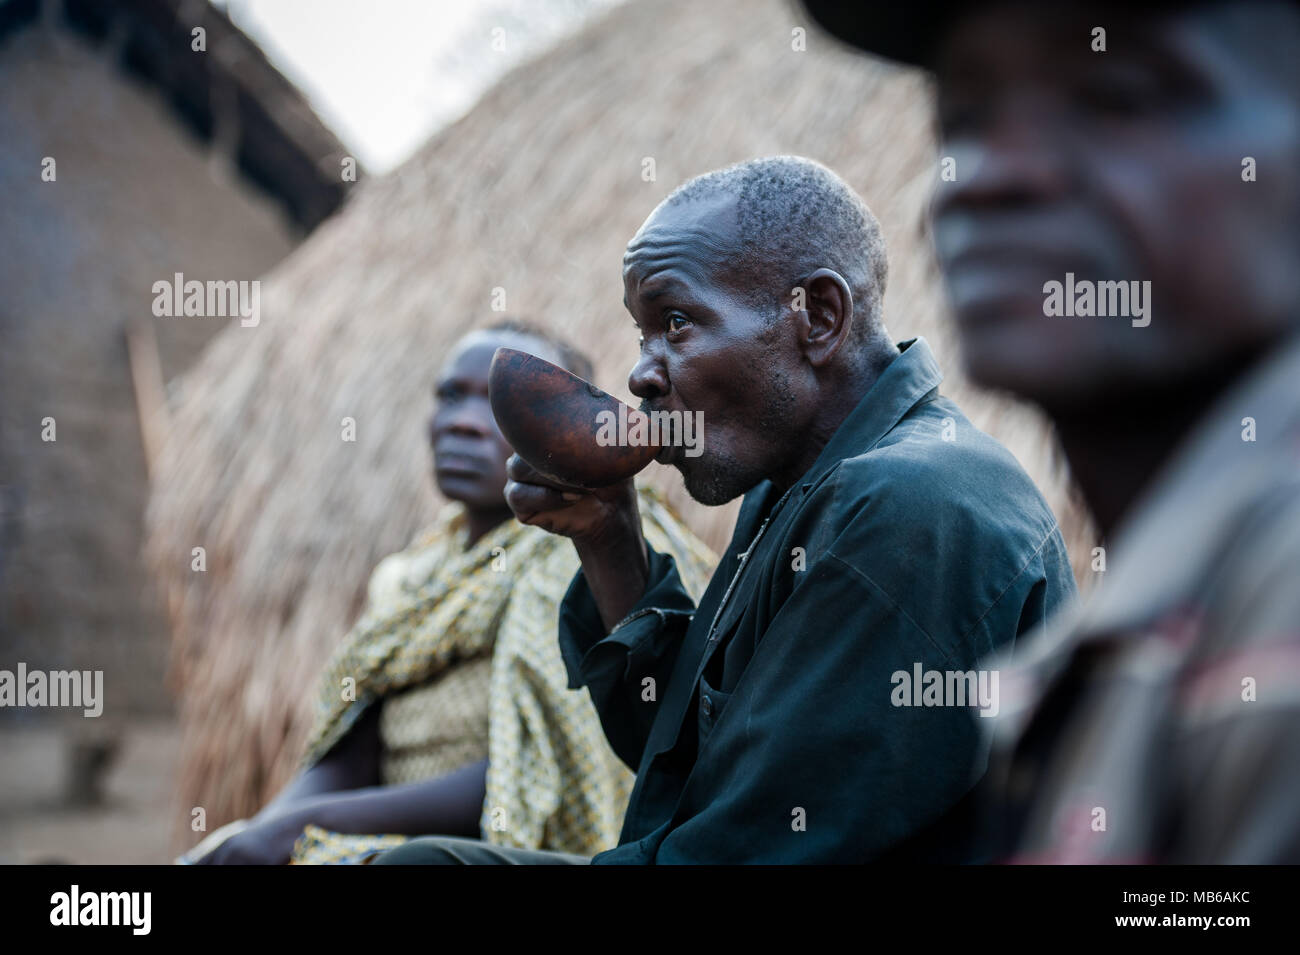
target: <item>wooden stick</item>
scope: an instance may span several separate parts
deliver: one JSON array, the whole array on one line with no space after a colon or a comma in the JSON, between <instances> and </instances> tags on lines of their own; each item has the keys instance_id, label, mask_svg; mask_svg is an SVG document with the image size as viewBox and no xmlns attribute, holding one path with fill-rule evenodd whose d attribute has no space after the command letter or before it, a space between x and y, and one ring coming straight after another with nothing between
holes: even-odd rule
<instances>
[{"instance_id":1,"label":"wooden stick","mask_svg":"<svg viewBox=\"0 0 1300 955\"><path fill-rule=\"evenodd\" d=\"M170 426L170 415L167 403L157 339L152 323L146 319L133 319L126 324L126 335L130 365L147 471L151 479L154 474L157 459Z\"/></svg>"}]
</instances>

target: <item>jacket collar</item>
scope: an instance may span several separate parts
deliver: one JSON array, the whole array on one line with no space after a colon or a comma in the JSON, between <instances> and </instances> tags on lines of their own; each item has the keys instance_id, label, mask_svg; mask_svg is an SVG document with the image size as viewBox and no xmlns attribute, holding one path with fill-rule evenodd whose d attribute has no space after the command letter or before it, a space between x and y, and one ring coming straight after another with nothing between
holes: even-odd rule
<instances>
[{"instance_id":1,"label":"jacket collar","mask_svg":"<svg viewBox=\"0 0 1300 955\"><path fill-rule=\"evenodd\" d=\"M775 512L779 505L792 496L796 487L801 494L811 487L841 460L859 455L880 441L917 404L936 390L944 377L928 344L922 336L897 343L900 353L889 365L838 428L813 464L790 490L783 494L767 479L746 493L738 515L730 550L748 546L764 518Z\"/></svg>"},{"instance_id":2,"label":"jacket collar","mask_svg":"<svg viewBox=\"0 0 1300 955\"><path fill-rule=\"evenodd\" d=\"M887 367L832 436L814 463L799 481L807 489L843 459L858 456L884 438L912 408L935 391L943 379L943 375L929 345L922 336L898 343L900 353Z\"/></svg>"}]
</instances>

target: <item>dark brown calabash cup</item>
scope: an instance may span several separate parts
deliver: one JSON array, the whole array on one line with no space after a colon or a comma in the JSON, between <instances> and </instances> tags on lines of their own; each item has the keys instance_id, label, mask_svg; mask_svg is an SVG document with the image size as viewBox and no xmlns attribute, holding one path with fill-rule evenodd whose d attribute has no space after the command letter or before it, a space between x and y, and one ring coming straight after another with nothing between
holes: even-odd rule
<instances>
[{"instance_id":1,"label":"dark brown calabash cup","mask_svg":"<svg viewBox=\"0 0 1300 955\"><path fill-rule=\"evenodd\" d=\"M545 359L517 350L503 347L496 350L489 372L489 401L499 429L518 455L544 476L558 483L589 489L607 486L629 478L645 468L662 449L656 444L631 445L608 442L602 444L597 438L603 423L619 422L621 408L630 432L638 418L645 416L592 384ZM613 417L601 416L608 411Z\"/></svg>"}]
</instances>

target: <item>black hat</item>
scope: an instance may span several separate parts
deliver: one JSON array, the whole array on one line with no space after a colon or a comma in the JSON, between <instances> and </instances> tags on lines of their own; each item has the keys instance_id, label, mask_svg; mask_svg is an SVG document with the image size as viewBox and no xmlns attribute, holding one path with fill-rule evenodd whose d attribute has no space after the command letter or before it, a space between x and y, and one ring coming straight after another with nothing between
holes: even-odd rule
<instances>
[{"instance_id":1,"label":"black hat","mask_svg":"<svg viewBox=\"0 0 1300 955\"><path fill-rule=\"evenodd\" d=\"M958 16L982 5L976 0L845 0L801 0L815 21L834 36L867 52L903 63L925 67L932 66L936 45ZM1223 0L1133 0L1124 6L1169 10L1183 9Z\"/></svg>"},{"instance_id":2,"label":"black hat","mask_svg":"<svg viewBox=\"0 0 1300 955\"><path fill-rule=\"evenodd\" d=\"M935 45L951 22L952 17L973 5L952 0L900 0L880 2L865 0L803 0L804 5L814 20L834 36L861 49L888 59L919 66L929 66Z\"/></svg>"}]
</instances>

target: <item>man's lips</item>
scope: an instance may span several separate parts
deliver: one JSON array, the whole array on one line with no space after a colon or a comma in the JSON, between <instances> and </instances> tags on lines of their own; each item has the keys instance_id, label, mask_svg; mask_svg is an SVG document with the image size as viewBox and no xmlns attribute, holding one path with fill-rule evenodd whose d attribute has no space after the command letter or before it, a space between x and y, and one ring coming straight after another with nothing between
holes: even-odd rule
<instances>
[{"instance_id":1,"label":"man's lips","mask_svg":"<svg viewBox=\"0 0 1300 955\"><path fill-rule=\"evenodd\" d=\"M665 445L658 453L653 460L662 465L669 466L673 465L680 461L683 456L684 447L679 444L674 445ZM652 407L643 401L637 410L648 415L660 412L667 413L673 410L678 410L680 419L693 413L683 409L671 409L660 407Z\"/></svg>"},{"instance_id":2,"label":"man's lips","mask_svg":"<svg viewBox=\"0 0 1300 955\"><path fill-rule=\"evenodd\" d=\"M1046 297L1045 284L1052 281L1065 282L1068 273L1081 278L1107 274L1097 266L1095 258L1076 251L1068 255L1056 249L1036 248L1028 244L972 244L955 256L941 258L948 296L959 322L980 324L987 321L999 321L1014 316L1041 315Z\"/></svg>"},{"instance_id":3,"label":"man's lips","mask_svg":"<svg viewBox=\"0 0 1300 955\"><path fill-rule=\"evenodd\" d=\"M1004 212L975 213L950 211L937 216L933 224L935 248L947 266L967 256L1007 256L1018 260L1039 258L1080 264L1081 260L1094 260L1088 249L1106 248L1107 244L1099 244L1099 231L1092 216L1081 210L1069 210L1058 213L1050 212L1016 214Z\"/></svg>"},{"instance_id":4,"label":"man's lips","mask_svg":"<svg viewBox=\"0 0 1300 955\"><path fill-rule=\"evenodd\" d=\"M435 452L435 470L440 473L471 475L480 475L487 470L486 463L480 459L472 456L460 454Z\"/></svg>"},{"instance_id":5,"label":"man's lips","mask_svg":"<svg viewBox=\"0 0 1300 955\"><path fill-rule=\"evenodd\" d=\"M1043 283L1057 276L1056 269L1038 262L1001 258L984 258L969 256L945 266L945 279L952 304L959 310L985 303L1009 305L1013 302L1024 302L1038 308L1043 300Z\"/></svg>"}]
</instances>

